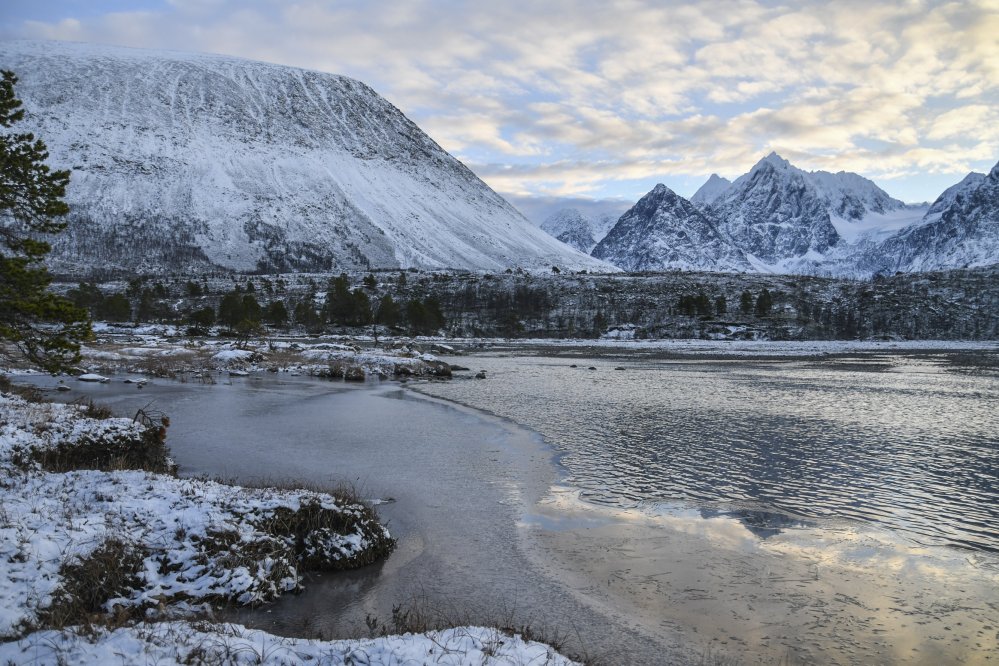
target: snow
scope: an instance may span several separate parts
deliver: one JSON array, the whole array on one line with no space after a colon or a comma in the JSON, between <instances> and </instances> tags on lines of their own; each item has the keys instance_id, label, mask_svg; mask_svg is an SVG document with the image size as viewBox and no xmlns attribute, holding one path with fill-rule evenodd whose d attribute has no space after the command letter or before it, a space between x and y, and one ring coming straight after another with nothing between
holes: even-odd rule
<instances>
[{"instance_id":1,"label":"snow","mask_svg":"<svg viewBox=\"0 0 999 666\"><path fill-rule=\"evenodd\" d=\"M212 355L211 359L217 363L225 365L235 361L240 362L249 360L254 356L254 352L246 349L227 349L218 352Z\"/></svg>"},{"instance_id":2,"label":"snow","mask_svg":"<svg viewBox=\"0 0 999 666\"><path fill-rule=\"evenodd\" d=\"M18 93L29 112L23 126L46 140L54 168L73 168L74 176L67 192L73 222L54 244L52 266L68 273L111 265L144 273L213 265L237 270L408 267L498 270L517 266L539 270L559 267L613 272L617 269L570 248L543 233L388 102L362 83L342 76L222 56L133 49L79 43L7 41L0 43L0 60L19 75Z\"/></svg>"},{"instance_id":3,"label":"snow","mask_svg":"<svg viewBox=\"0 0 999 666\"><path fill-rule=\"evenodd\" d=\"M281 666L304 663L400 666L406 664L438 664L444 666L531 665L568 666L574 663L548 646L494 629L481 627L459 627L418 634L408 634L368 639L321 641L280 637L234 624L209 625L205 623L168 622L113 630L98 629L91 633L45 631L34 633L19 641L0 645L0 661L6 664L109 663L153 663L165 666L186 664L191 662Z\"/></svg>"},{"instance_id":4,"label":"snow","mask_svg":"<svg viewBox=\"0 0 999 666\"><path fill-rule=\"evenodd\" d=\"M105 383L111 380L107 377L93 373L85 373L77 377L77 380L87 382L94 382Z\"/></svg>"},{"instance_id":5,"label":"snow","mask_svg":"<svg viewBox=\"0 0 999 666\"><path fill-rule=\"evenodd\" d=\"M364 507L318 492L269 489L247 489L204 480L184 479L142 471L114 471L81 470L62 473L46 472L31 460L34 453L83 441L131 442L141 438L145 429L128 419L86 419L75 406L31 403L17 397L0 395L0 562L6 563L0 571L0 637L13 636L52 604L61 583L61 566L86 556L112 539L136 548L142 558L138 589L110 603L122 607L159 608L166 604L184 608L220 599L246 604L267 601L301 587L301 556L348 564L389 538L388 532L367 515ZM296 555L294 540L266 527L277 513L301 511L339 514L348 526L343 534L316 531L305 552ZM247 552L236 554L216 543L227 534Z\"/></svg>"},{"instance_id":6,"label":"snow","mask_svg":"<svg viewBox=\"0 0 999 666\"><path fill-rule=\"evenodd\" d=\"M927 213L928 207L924 205L903 206L885 213L869 213L858 220L848 220L836 215L831 215L831 221L837 232L844 242L851 245L863 240L882 241L907 227L926 223L925 217Z\"/></svg>"},{"instance_id":7,"label":"snow","mask_svg":"<svg viewBox=\"0 0 999 666\"><path fill-rule=\"evenodd\" d=\"M709 178L690 198L691 203L700 206L710 205L720 197L722 193L732 185L731 181L716 174L712 174Z\"/></svg>"}]
</instances>

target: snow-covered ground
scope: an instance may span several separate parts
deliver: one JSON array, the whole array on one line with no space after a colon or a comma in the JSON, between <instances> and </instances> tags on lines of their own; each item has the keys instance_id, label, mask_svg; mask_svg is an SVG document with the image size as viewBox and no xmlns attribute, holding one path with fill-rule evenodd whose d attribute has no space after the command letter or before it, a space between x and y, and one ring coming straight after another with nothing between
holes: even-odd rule
<instances>
[{"instance_id":1,"label":"snow-covered ground","mask_svg":"<svg viewBox=\"0 0 999 666\"><path fill-rule=\"evenodd\" d=\"M263 602L300 587L302 570L348 568L368 563L392 551L391 537L363 505L322 493L295 490L249 489L203 480L186 479L140 470L102 471L90 468L51 473L40 461L46 453L94 448L142 447L147 427L126 419L88 419L79 406L29 402L17 396L0 394L0 560L6 564L0 571L0 637L13 637L26 627L42 622L64 602L72 603L70 572L98 554L112 548L127 580L120 589L109 589L102 610L131 609L158 610L195 607L208 602L229 601L245 604Z\"/></svg>"},{"instance_id":2,"label":"snow-covered ground","mask_svg":"<svg viewBox=\"0 0 999 666\"><path fill-rule=\"evenodd\" d=\"M94 326L97 340L82 349L83 360L81 367L91 373L140 373L162 375L183 372L284 372L359 380L372 377L415 376L450 376L450 365L434 355L423 350L433 346L432 342L416 342L407 338L384 340L381 346L373 348L369 337L347 338L340 336L316 339L256 339L239 342L223 338L183 338L171 327L120 327L100 323Z\"/></svg>"},{"instance_id":3,"label":"snow-covered ground","mask_svg":"<svg viewBox=\"0 0 999 666\"><path fill-rule=\"evenodd\" d=\"M0 645L0 661L6 664L110 664L114 663L172 665L199 663L271 665L316 664L373 664L384 665L435 664L453 666L515 665L568 666L574 663L548 646L491 628L465 627L370 639L323 641L284 638L232 624L213 625L172 622L123 628L112 631L100 629L85 634L51 631L38 632L19 641Z\"/></svg>"},{"instance_id":4,"label":"snow-covered ground","mask_svg":"<svg viewBox=\"0 0 999 666\"><path fill-rule=\"evenodd\" d=\"M782 341L760 340L695 340L691 339L669 340L640 340L616 338L555 340L549 339L524 339L513 341L494 340L483 344L522 346L575 347L591 347L602 351L627 350L663 351L672 353L696 355L701 354L743 356L808 356L859 352L898 351L902 352L945 350L963 351L982 350L999 350L999 342L989 341L910 340L902 341Z\"/></svg>"},{"instance_id":5,"label":"snow-covered ground","mask_svg":"<svg viewBox=\"0 0 999 666\"><path fill-rule=\"evenodd\" d=\"M46 454L140 445L153 426L119 418L90 418L81 406L31 402L17 395L0 393L0 563L0 652L0 664L122 663L351 664L572 664L552 648L496 629L468 627L359 640L320 641L284 638L230 624L142 621L112 630L104 627L45 629L79 621L78 610L136 620L173 618L208 608L214 602L261 603L301 587L301 570L351 568L384 557L392 548L391 536L367 508L350 500L312 491L245 488L139 470L72 469L52 472ZM84 609L79 600L93 591L101 601Z\"/></svg>"}]
</instances>

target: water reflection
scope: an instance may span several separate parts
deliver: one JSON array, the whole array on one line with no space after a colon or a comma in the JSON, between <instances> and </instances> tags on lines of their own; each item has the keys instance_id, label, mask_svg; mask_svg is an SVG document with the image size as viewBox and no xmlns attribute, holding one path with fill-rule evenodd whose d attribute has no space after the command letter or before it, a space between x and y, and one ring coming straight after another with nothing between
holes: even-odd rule
<instances>
[{"instance_id":1,"label":"water reflection","mask_svg":"<svg viewBox=\"0 0 999 666\"><path fill-rule=\"evenodd\" d=\"M816 522L796 518L779 513L764 511L741 510L733 511L725 511L716 509L702 508L698 512L703 519L724 518L734 518L742 524L753 534L761 539L766 539L780 534L786 530L813 527L817 526Z\"/></svg>"},{"instance_id":2,"label":"water reflection","mask_svg":"<svg viewBox=\"0 0 999 666\"><path fill-rule=\"evenodd\" d=\"M495 381L463 382L427 387L430 392L507 416L538 430L564 454L563 461L584 498L603 505L627 507L643 502L686 502L715 511L765 512L810 518L846 518L885 525L923 543L999 552L999 395L999 380L995 376L947 373L931 360L880 356L843 361L689 360L590 360L597 372L563 359L475 358Z\"/></svg>"}]
</instances>

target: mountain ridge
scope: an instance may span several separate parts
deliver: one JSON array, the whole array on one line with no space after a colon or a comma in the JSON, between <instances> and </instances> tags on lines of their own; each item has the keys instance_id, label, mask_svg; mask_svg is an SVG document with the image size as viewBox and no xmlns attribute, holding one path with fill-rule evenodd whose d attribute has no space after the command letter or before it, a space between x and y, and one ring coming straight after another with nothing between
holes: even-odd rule
<instances>
[{"instance_id":1,"label":"mountain ridge","mask_svg":"<svg viewBox=\"0 0 999 666\"><path fill-rule=\"evenodd\" d=\"M932 205L912 205L893 198L871 180L850 172L803 171L773 151L729 185L714 173L695 194L700 201L692 204L700 214L709 219L734 249L742 251L756 273L797 273L850 277L868 277L884 272L930 270L985 266L999 262L999 190L985 187L995 179L996 167L988 175L972 173L940 195ZM602 249L602 255L626 269L637 263L647 266L657 263L633 232L628 237L628 248ZM669 222L672 231L650 230L644 245L660 248L663 266L674 269L669 248L663 248L664 234L674 234L686 224L696 232L704 223L692 215L686 222L676 217ZM718 259L718 246L705 246L697 264L705 270L734 271L729 259Z\"/></svg>"},{"instance_id":2,"label":"mountain ridge","mask_svg":"<svg viewBox=\"0 0 999 666\"><path fill-rule=\"evenodd\" d=\"M408 267L489 270L517 267L540 269L554 265L576 269L609 270L613 268L549 238L369 86L348 77L231 57L61 42L0 42L0 65L19 74L17 92L28 112L24 126L48 143L53 167L74 170L67 196L71 209L69 228L54 241L51 265L56 273L117 268L124 272L220 268L239 271L340 270Z\"/></svg>"}]
</instances>

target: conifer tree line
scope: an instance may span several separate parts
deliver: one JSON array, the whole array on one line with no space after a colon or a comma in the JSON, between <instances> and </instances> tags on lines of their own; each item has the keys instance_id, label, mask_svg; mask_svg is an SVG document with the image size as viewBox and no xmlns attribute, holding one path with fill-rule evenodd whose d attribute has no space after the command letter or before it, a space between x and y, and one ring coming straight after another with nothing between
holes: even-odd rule
<instances>
[{"instance_id":1,"label":"conifer tree line","mask_svg":"<svg viewBox=\"0 0 999 666\"><path fill-rule=\"evenodd\" d=\"M284 280L259 277L233 278L236 282L226 291L216 294L206 281L166 284L161 280L136 278L121 292L106 291L92 283L82 282L66 293L71 302L91 313L94 318L114 322L171 323L188 325L191 335L204 335L217 326L223 334L244 334L263 331L262 326L280 329L302 328L311 333L334 330L338 328L354 329L378 326L390 333L433 336L446 327L446 321L439 302L432 296L412 295L401 299L391 291L406 285L405 272L393 277L389 291L370 272L353 288L349 275L341 274L329 279L322 290L315 283L304 293L289 296ZM180 309L173 306L178 299L184 302Z\"/></svg>"},{"instance_id":2,"label":"conifer tree line","mask_svg":"<svg viewBox=\"0 0 999 666\"><path fill-rule=\"evenodd\" d=\"M633 325L637 337L708 337L734 326L774 339L849 339L883 336L907 338L965 338L990 339L999 336L999 283L989 275L972 272L934 278L900 276L875 282L796 276L767 276L682 273L647 275L623 281L612 276L508 275L383 271L375 273L328 276L262 276L220 275L198 278L137 278L123 288L82 283L68 292L72 301L100 318L115 321L169 322L186 325L192 334L248 335L270 329L315 333L326 332L426 335L525 337L598 337L616 326ZM977 305L946 299L946 290L974 295ZM941 294L930 287L939 279Z\"/></svg>"}]
</instances>

